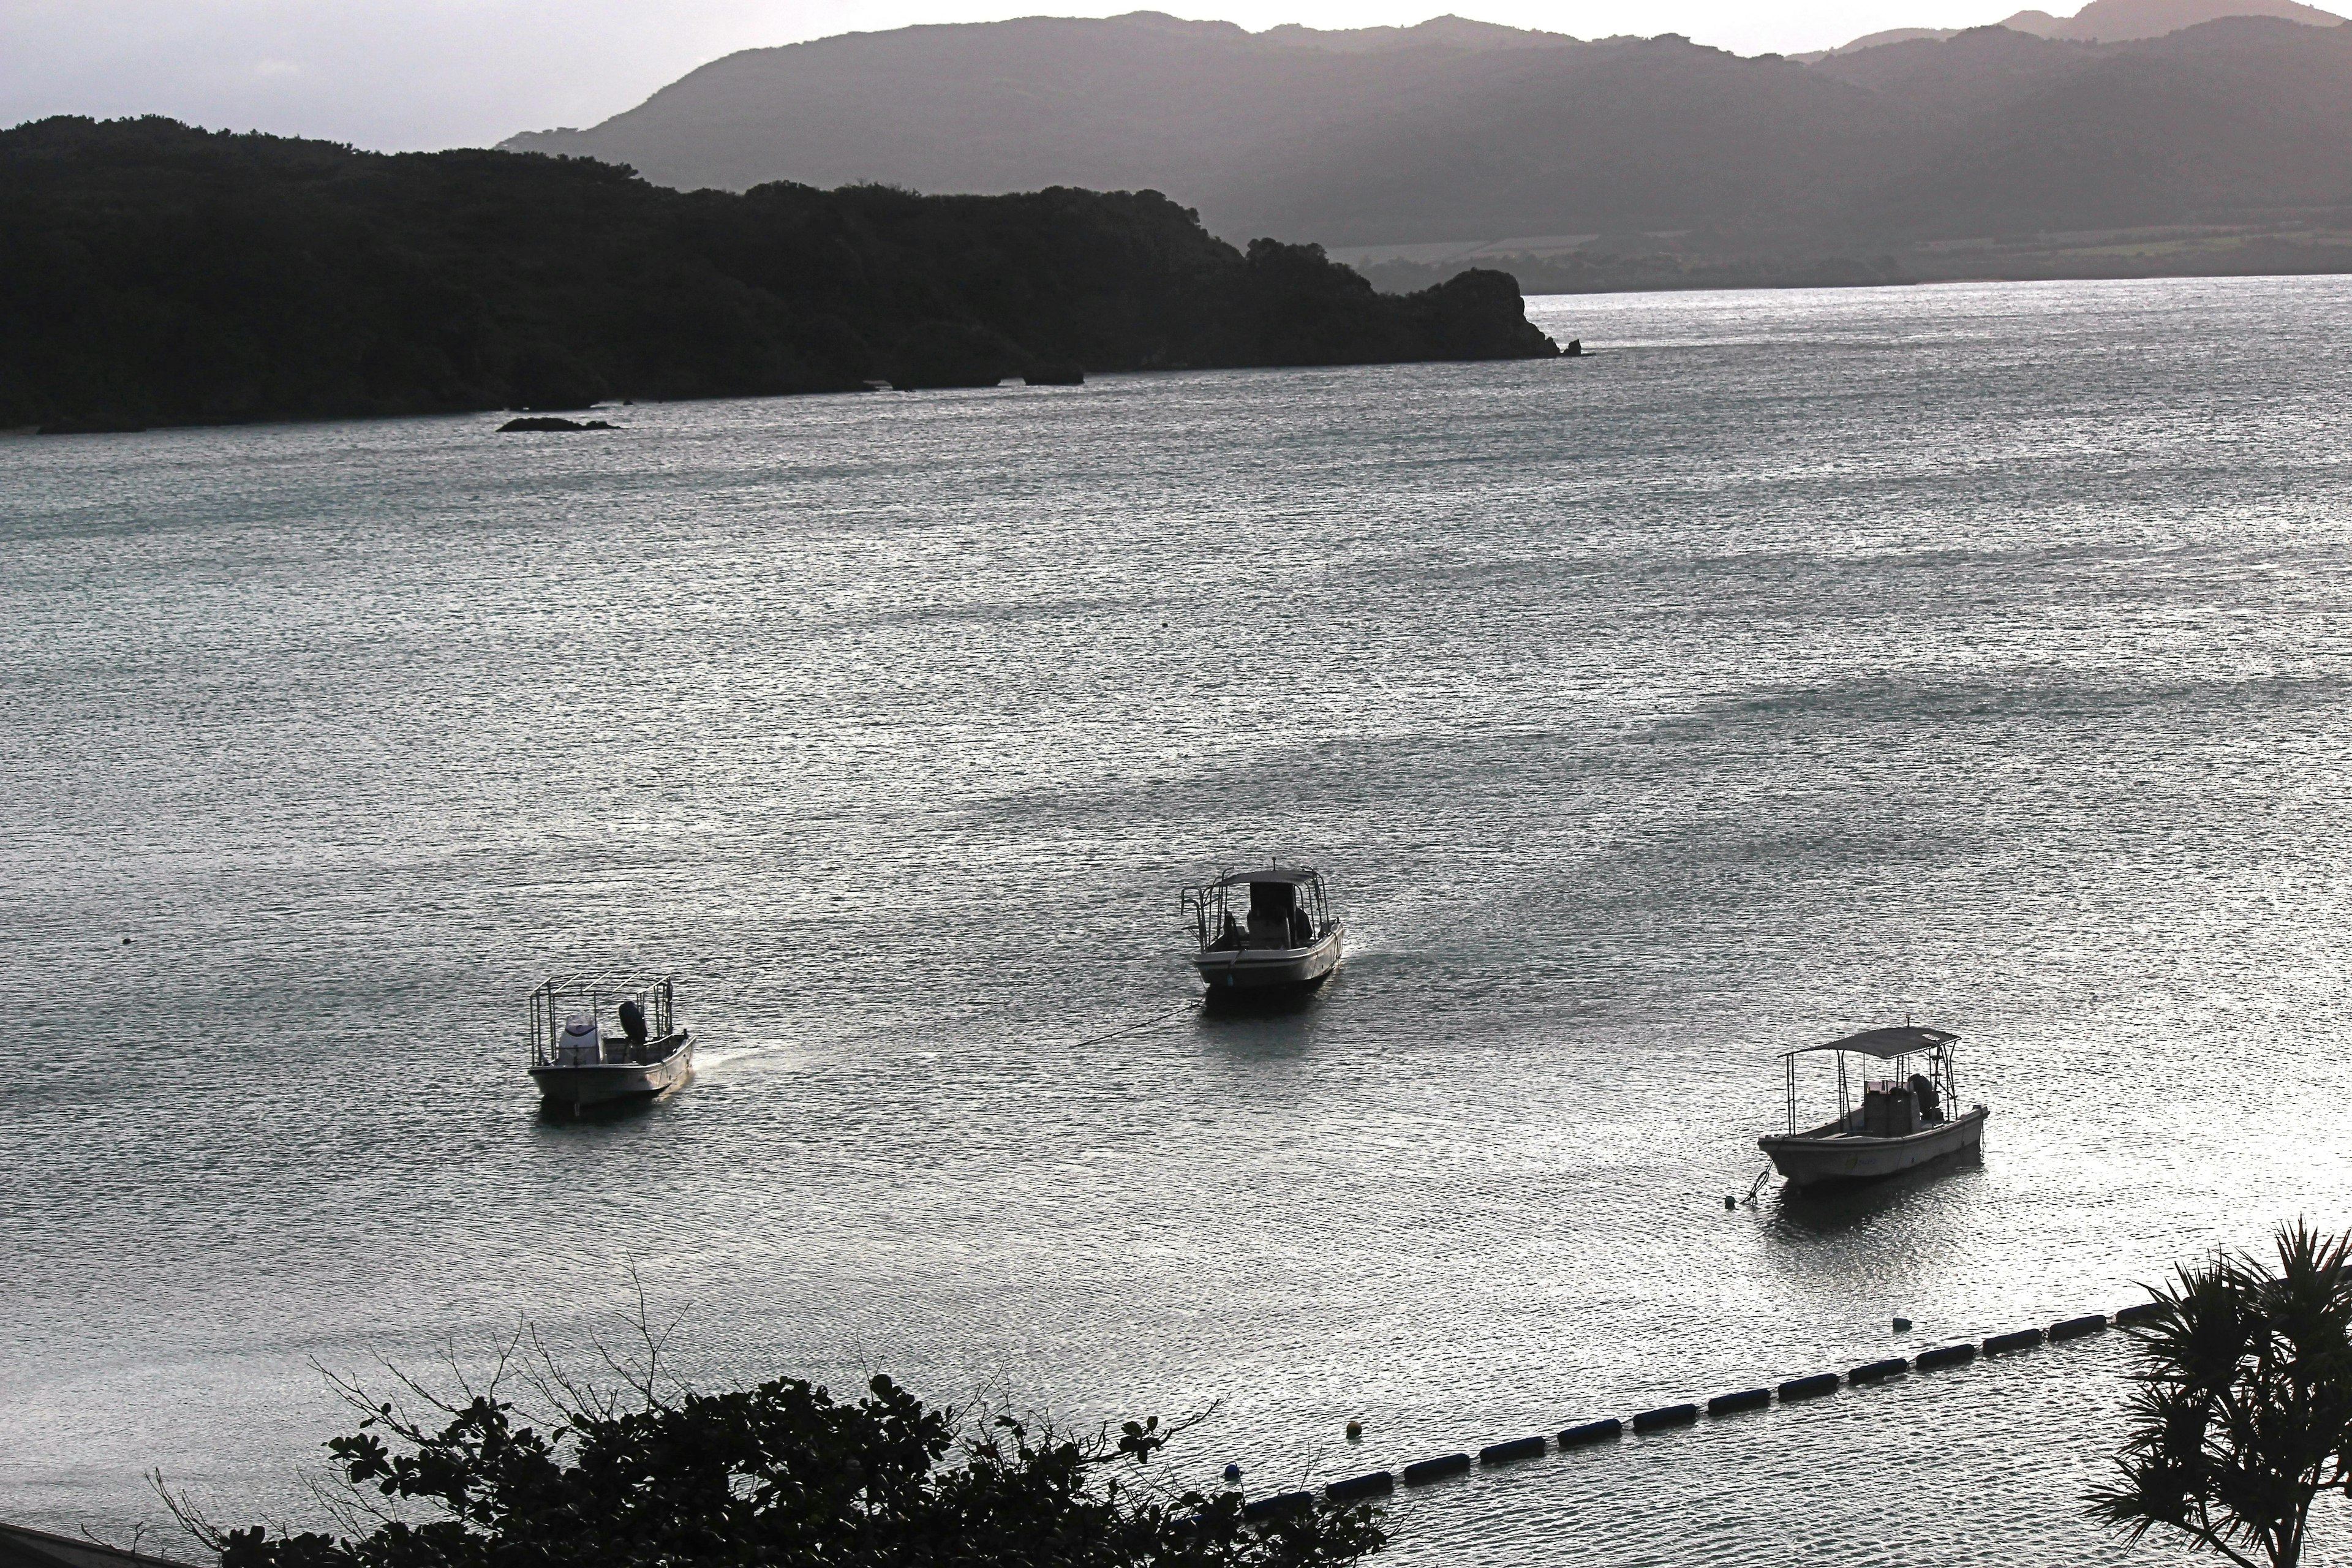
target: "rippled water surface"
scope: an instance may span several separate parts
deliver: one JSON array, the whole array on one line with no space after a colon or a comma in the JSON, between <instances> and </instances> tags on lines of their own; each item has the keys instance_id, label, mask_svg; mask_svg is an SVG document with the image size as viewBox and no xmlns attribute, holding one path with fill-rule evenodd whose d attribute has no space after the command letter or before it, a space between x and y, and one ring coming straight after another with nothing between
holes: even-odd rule
<instances>
[{"instance_id":1,"label":"rippled water surface","mask_svg":"<svg viewBox=\"0 0 2352 1568\"><path fill-rule=\"evenodd\" d=\"M2352 777L2352 280L2319 279L1538 300L1538 318L1604 351L1581 362L1112 378L1080 388L636 406L614 436L494 437L490 416L0 443L0 753L11 1039L0 1088L0 1518L123 1535L158 1512L141 1474L156 1467L233 1520L299 1512L299 1474L342 1420L309 1363L419 1363L529 1316L560 1340L614 1325L638 1273L698 1380L886 1368L941 1398L989 1384L1076 1415L1220 1406L1185 1462L1283 1487L1889 1353L1896 1311L1919 1344L2119 1305L2171 1261L2295 1216L2347 1221ZM1992 1563L2147 1562L2079 1517L2116 1429L2126 1348L2112 1337L1450 1482L1397 1501L1400 1563ZM1962 1091L1993 1107L1982 1160L1849 1197L1726 1208L1782 1113L1777 1050L1908 1014L1963 1030ZM544 971L612 961L672 965L705 1065L689 1089L639 1116L544 1124L520 1067L522 995ZM1293 1016L1203 1016L1179 948L1174 888L1221 860L1282 853L1327 866L1350 927L1341 974Z\"/></svg>"}]
</instances>

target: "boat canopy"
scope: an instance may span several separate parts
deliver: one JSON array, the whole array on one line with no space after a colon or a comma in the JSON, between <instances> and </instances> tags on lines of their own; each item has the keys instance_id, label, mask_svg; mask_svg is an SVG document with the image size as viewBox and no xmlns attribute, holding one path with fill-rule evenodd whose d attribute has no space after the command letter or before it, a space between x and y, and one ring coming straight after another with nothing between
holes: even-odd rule
<instances>
[{"instance_id":1,"label":"boat canopy","mask_svg":"<svg viewBox=\"0 0 2352 1568\"><path fill-rule=\"evenodd\" d=\"M1822 1044L1805 1047L1781 1053L1784 1059L1805 1054L1827 1052L1855 1052L1886 1060L1927 1051L1953 1043L1960 1037L1954 1033L1921 1026L1906 1025L1886 1026L1862 1032Z\"/></svg>"},{"instance_id":2,"label":"boat canopy","mask_svg":"<svg viewBox=\"0 0 2352 1568\"><path fill-rule=\"evenodd\" d=\"M619 970L600 972L577 972L551 975L539 988L540 992L553 994L581 994L602 996L625 997L642 994L676 979L672 974L654 970L635 971Z\"/></svg>"},{"instance_id":3,"label":"boat canopy","mask_svg":"<svg viewBox=\"0 0 2352 1568\"><path fill-rule=\"evenodd\" d=\"M1228 874L1212 885L1225 888L1261 884L1304 886L1318 880L1318 873L1313 868L1269 867L1262 868Z\"/></svg>"}]
</instances>

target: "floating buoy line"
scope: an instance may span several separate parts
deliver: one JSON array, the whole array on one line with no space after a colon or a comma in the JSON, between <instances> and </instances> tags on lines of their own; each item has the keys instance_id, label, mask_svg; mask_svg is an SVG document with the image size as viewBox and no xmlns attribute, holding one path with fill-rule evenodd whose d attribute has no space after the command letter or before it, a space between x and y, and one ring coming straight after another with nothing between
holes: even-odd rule
<instances>
[{"instance_id":1,"label":"floating buoy line","mask_svg":"<svg viewBox=\"0 0 2352 1568\"><path fill-rule=\"evenodd\" d=\"M1638 1412L1629 1418L1607 1417L1570 1426L1554 1434L1536 1434L1490 1443L1477 1449L1477 1465L1494 1467L1538 1458L1549 1452L1569 1453L1621 1438L1629 1426L1636 1435L1663 1432L1730 1415L1819 1398L1846 1387L1869 1387L1900 1375L1968 1364L1981 1356L2007 1355L2080 1338L2150 1318L2162 1309L2153 1300L2130 1305L2112 1314L2094 1313L2060 1320L2053 1323L1936 1346L1909 1357L1890 1357L1856 1365L1845 1373L1822 1372L1791 1378L1772 1386L1744 1389ZM1418 1487L1471 1471L1473 1456L1464 1450L1334 1481L1321 1489L1331 1503L1356 1502L1393 1492L1398 1486ZM1267 1520L1313 1504L1315 1491L1298 1489L1261 1498L1244 1504L1244 1520ZM1228 1483L1239 1480L1239 1467L1226 1467Z\"/></svg>"},{"instance_id":2,"label":"floating buoy line","mask_svg":"<svg viewBox=\"0 0 2352 1568\"><path fill-rule=\"evenodd\" d=\"M1742 1389L1640 1411L1629 1418L1603 1417L1571 1425L1554 1434L1535 1434L1487 1443L1476 1449L1476 1466L1505 1466L1556 1452L1565 1454L1619 1440L1629 1428L1640 1436L1696 1426L1702 1418L1717 1419L1817 1399L1846 1387L1865 1388L1913 1372L1929 1372L2076 1339L2152 1317L2161 1304L2144 1300L2109 1314L2089 1313L2035 1327L1932 1347L1911 1357L1888 1357L1856 1365L1843 1373L1822 1372L1789 1378L1774 1385ZM1465 1474L1475 1468L1471 1452L1457 1451L1329 1482L1321 1496L1334 1504L1357 1502ZM1313 1489L1301 1489L1264 1496L1244 1505L1244 1520L1266 1521L1310 1507L1318 1499ZM1069 1048L1081 1049L1159 1027L1199 1008L1197 1000L1189 1000L1126 1026L1075 1042ZM1742 1196L1724 1194L1725 1208L1754 1204L1773 1169L1768 1164ZM1244 1474L1238 1463L1223 1468L1226 1485L1239 1487ZM1361 1441L1361 1422L1350 1419L1346 1429L1349 1443ZM1909 1331L1908 1318L1893 1319L1895 1332Z\"/></svg>"}]
</instances>

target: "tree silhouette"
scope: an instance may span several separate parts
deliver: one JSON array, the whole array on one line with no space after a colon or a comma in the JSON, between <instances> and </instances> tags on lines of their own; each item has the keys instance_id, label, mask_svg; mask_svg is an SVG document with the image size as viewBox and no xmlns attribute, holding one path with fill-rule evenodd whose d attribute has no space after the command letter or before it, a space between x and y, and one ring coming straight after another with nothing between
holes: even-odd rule
<instances>
[{"instance_id":1,"label":"tree silhouette","mask_svg":"<svg viewBox=\"0 0 2352 1568\"><path fill-rule=\"evenodd\" d=\"M849 1401L799 1378L705 1393L664 1377L665 1339L644 1327L642 1352L626 1361L604 1352L622 1386L579 1381L562 1370L527 1325L499 1347L488 1378L467 1376L452 1356L442 1388L393 1368L400 1396L378 1398L351 1378L329 1376L362 1421L327 1444L334 1479L313 1485L332 1532L219 1527L153 1477L169 1507L225 1568L1343 1568L1381 1549L1388 1538L1370 1506L1311 1501L1250 1521L1236 1492L1184 1490L1153 1479L1152 1457L1200 1416L1165 1426L1156 1417L1085 1433L1013 1412L1000 1398L965 1410L929 1407L883 1375Z\"/></svg>"},{"instance_id":2,"label":"tree silhouette","mask_svg":"<svg viewBox=\"0 0 2352 1568\"><path fill-rule=\"evenodd\" d=\"M2161 1524L2247 1568L2291 1568L2302 1560L2313 1506L2322 1492L2352 1490L2352 1237L2324 1237L2299 1221L2275 1236L2275 1267L2250 1254L2220 1254L2203 1266L2179 1268L2170 1287L2150 1289L2155 1310L2133 1328L2143 1358L2131 1404L2133 1429L2117 1464L2119 1481L2090 1495L2092 1512L2136 1541Z\"/></svg>"}]
</instances>

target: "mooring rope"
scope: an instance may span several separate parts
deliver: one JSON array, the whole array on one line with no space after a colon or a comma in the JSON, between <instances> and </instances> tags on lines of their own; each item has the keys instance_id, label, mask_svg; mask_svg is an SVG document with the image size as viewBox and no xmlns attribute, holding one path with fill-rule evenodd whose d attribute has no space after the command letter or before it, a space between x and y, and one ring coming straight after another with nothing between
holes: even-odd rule
<instances>
[{"instance_id":1,"label":"mooring rope","mask_svg":"<svg viewBox=\"0 0 2352 1568\"><path fill-rule=\"evenodd\" d=\"M1197 1008L1198 1003L1188 1001L1150 1016L1139 1022L1076 1042L1069 1048L1080 1049L1139 1032L1168 1021L1179 1015Z\"/></svg>"}]
</instances>

